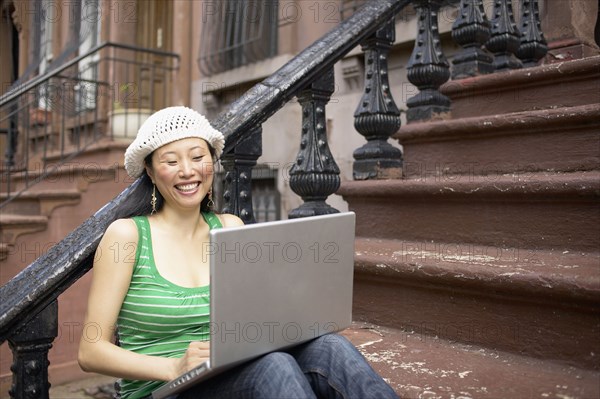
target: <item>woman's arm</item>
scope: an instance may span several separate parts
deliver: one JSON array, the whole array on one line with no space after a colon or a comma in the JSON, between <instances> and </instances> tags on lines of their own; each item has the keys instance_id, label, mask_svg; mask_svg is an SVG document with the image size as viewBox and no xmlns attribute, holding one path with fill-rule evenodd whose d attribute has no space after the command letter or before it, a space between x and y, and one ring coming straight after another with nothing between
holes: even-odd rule
<instances>
[{"instance_id":1,"label":"woman's arm","mask_svg":"<svg viewBox=\"0 0 600 399\"><path fill-rule=\"evenodd\" d=\"M121 219L114 222L109 226L98 247L94 261L92 286L90 290L84 327L84 331L91 331L92 325L99 333L93 337L82 336L79 349L78 360L81 367L84 371L100 373L117 377L138 380L155 380L168 381L188 370L194 364L199 364L208 354L208 343L205 349L196 347L188 349L188 353L181 359L172 359L138 354L119 347L112 342L115 325L124 299L128 290L134 267L134 260L130 253L125 251L133 242L137 248L138 234L134 221L129 219Z\"/></svg>"}]
</instances>

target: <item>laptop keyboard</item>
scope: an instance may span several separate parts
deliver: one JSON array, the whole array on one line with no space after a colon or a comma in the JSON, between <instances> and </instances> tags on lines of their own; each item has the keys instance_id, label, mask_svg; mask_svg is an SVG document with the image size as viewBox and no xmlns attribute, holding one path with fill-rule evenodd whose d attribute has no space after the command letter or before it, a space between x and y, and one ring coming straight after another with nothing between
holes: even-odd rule
<instances>
[{"instance_id":1,"label":"laptop keyboard","mask_svg":"<svg viewBox=\"0 0 600 399\"><path fill-rule=\"evenodd\" d=\"M169 385L170 388L174 388L189 381L205 370L204 364L191 370L190 371L171 382Z\"/></svg>"}]
</instances>

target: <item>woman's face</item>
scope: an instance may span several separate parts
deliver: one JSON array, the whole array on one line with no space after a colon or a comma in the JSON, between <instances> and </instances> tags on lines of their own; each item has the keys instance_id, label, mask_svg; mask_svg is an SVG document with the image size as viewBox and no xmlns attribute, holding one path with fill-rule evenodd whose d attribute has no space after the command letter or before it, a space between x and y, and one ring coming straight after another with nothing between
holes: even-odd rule
<instances>
[{"instance_id":1,"label":"woman's face","mask_svg":"<svg viewBox=\"0 0 600 399\"><path fill-rule=\"evenodd\" d=\"M202 200L211 189L213 180L213 162L208 143L201 138L187 138L167 144L155 150L152 156L152 167L145 166L148 174L165 200L165 205L181 208L191 208L198 209Z\"/></svg>"}]
</instances>

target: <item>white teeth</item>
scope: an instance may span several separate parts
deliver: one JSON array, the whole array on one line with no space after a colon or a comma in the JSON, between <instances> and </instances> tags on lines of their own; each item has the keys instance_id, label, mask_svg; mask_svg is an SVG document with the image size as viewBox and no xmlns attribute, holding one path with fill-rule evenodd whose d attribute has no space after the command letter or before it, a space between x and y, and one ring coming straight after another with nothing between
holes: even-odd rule
<instances>
[{"instance_id":1,"label":"white teeth","mask_svg":"<svg viewBox=\"0 0 600 399\"><path fill-rule=\"evenodd\" d=\"M199 183L190 183L192 184L180 185L175 186L178 190L183 191L191 191L195 189L199 186Z\"/></svg>"}]
</instances>

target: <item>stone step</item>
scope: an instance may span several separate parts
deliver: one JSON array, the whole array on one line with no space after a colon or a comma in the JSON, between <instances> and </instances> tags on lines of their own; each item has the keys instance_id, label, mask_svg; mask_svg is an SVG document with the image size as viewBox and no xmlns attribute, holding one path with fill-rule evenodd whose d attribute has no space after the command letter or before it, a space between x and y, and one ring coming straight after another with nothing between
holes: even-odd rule
<instances>
[{"instance_id":1,"label":"stone step","mask_svg":"<svg viewBox=\"0 0 600 399\"><path fill-rule=\"evenodd\" d=\"M597 251L600 246L600 236L598 228L600 224L600 171L575 173L533 173L528 175L476 176L459 176L451 179L435 178L398 180L352 181L343 182L338 192L349 203L349 209L357 213L356 232L358 236L428 242L468 243L506 248L522 248L587 251Z\"/></svg>"},{"instance_id":2,"label":"stone step","mask_svg":"<svg viewBox=\"0 0 600 399\"><path fill-rule=\"evenodd\" d=\"M12 173L10 179L10 187L11 191L19 191L27 188L28 191L64 190L75 189L84 192L91 183L106 181L113 181L116 183L124 183L129 184L133 182L126 174L121 165L115 164L109 165L101 163L91 162L82 162L75 160L73 161L68 161L60 165L34 166L28 171L24 171ZM6 192L8 182L4 180L1 183L0 190Z\"/></svg>"},{"instance_id":3,"label":"stone step","mask_svg":"<svg viewBox=\"0 0 600 399\"><path fill-rule=\"evenodd\" d=\"M96 142L87 144L85 148L78 148L70 146L63 151L48 151L43 158L39 156L30 159L27 170L12 171L9 182L4 175L0 181L0 191L19 191L27 188L29 190L68 189L75 187L83 192L90 183L108 180L113 180L118 183L130 184L133 182L124 171L124 153L128 143L115 141L104 138Z\"/></svg>"},{"instance_id":4,"label":"stone step","mask_svg":"<svg viewBox=\"0 0 600 399\"><path fill-rule=\"evenodd\" d=\"M590 104L600 103L600 56L581 59L503 72L450 81L441 87L440 91L451 99L451 119L467 118L476 116L504 114L523 111L572 107Z\"/></svg>"},{"instance_id":5,"label":"stone step","mask_svg":"<svg viewBox=\"0 0 600 399\"><path fill-rule=\"evenodd\" d=\"M11 247L8 243L0 242L0 260L5 260L8 256L10 252L11 248Z\"/></svg>"},{"instance_id":6,"label":"stone step","mask_svg":"<svg viewBox=\"0 0 600 399\"><path fill-rule=\"evenodd\" d=\"M434 177L450 179L456 175L479 175L488 176L496 174L513 173L528 175L532 173L544 171L565 172L600 169L600 99L595 104L482 116L475 116L434 122L410 124L401 127L393 136L404 148L403 177L420 179Z\"/></svg>"},{"instance_id":7,"label":"stone step","mask_svg":"<svg viewBox=\"0 0 600 399\"><path fill-rule=\"evenodd\" d=\"M10 198L14 198L0 209L4 214L39 215L49 216L53 209L59 206L76 204L80 201L81 193L75 189L47 189L45 190L25 191L21 193L0 193L0 203Z\"/></svg>"},{"instance_id":8,"label":"stone step","mask_svg":"<svg viewBox=\"0 0 600 399\"><path fill-rule=\"evenodd\" d=\"M509 249L450 243L414 242L357 237L355 247L354 319L421 334L552 361L559 361L572 366L600 370L600 302L600 252L589 253L549 250Z\"/></svg>"},{"instance_id":9,"label":"stone step","mask_svg":"<svg viewBox=\"0 0 600 399\"><path fill-rule=\"evenodd\" d=\"M22 234L37 232L46 229L48 222L48 216L32 215L20 215L0 213L0 242L7 244L13 244L18 236Z\"/></svg>"},{"instance_id":10,"label":"stone step","mask_svg":"<svg viewBox=\"0 0 600 399\"><path fill-rule=\"evenodd\" d=\"M130 142L113 141L108 139L103 139L96 142L92 143L86 145L84 150L74 147L65 151L53 151L46 154L45 160L48 165L58 165L66 158L74 158L84 166L88 164L119 165L124 165L124 154Z\"/></svg>"},{"instance_id":11,"label":"stone step","mask_svg":"<svg viewBox=\"0 0 600 399\"><path fill-rule=\"evenodd\" d=\"M368 323L355 322L341 334L348 337L375 369L395 390L402 399L431 398L449 399L464 398L490 399L507 398L554 398L587 399L600 397L600 372L571 366L558 362L546 361L502 351L498 351L475 345L467 345L433 336L414 333Z\"/></svg>"}]
</instances>

